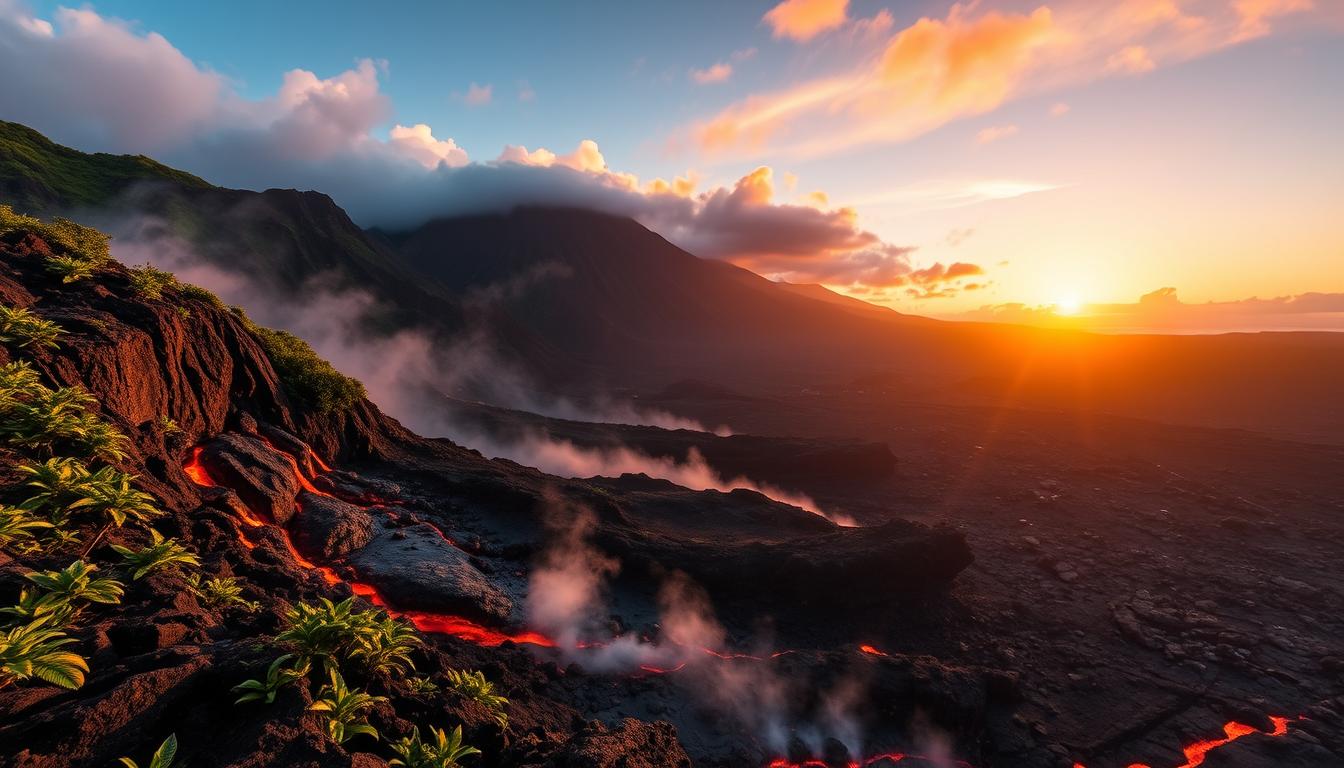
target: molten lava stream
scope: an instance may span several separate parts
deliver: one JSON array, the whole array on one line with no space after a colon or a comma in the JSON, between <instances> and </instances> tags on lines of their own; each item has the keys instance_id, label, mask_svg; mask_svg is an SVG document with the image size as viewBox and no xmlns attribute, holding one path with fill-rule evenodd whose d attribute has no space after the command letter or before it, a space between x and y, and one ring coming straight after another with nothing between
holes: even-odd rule
<instances>
[{"instance_id":1,"label":"molten lava stream","mask_svg":"<svg viewBox=\"0 0 1344 768\"><path fill-rule=\"evenodd\" d=\"M276 525L286 550L297 565L317 572L329 586L348 583L354 593L369 600L395 617L405 617L423 632L446 634L486 647L496 647L507 641L555 648L556 642L543 635L529 630L513 634L489 628L460 616L414 611L397 611L389 606L387 602L373 586L358 582L346 582L334 569L314 563L298 552L286 528ZM211 477L200 461L202 447L194 447L184 470L191 480L202 487L221 487ZM323 496L332 496L315 488L302 473L294 457L265 441L274 450L286 459L304 489ZM238 511L243 522L250 527L260 527L266 524L245 508ZM250 550L257 546L239 530L237 534L241 543ZM327 472L331 469L313 453L314 461ZM296 503L296 513L302 514L302 507Z\"/></svg>"},{"instance_id":2,"label":"molten lava stream","mask_svg":"<svg viewBox=\"0 0 1344 768\"><path fill-rule=\"evenodd\" d=\"M1259 733L1271 737L1279 737L1287 735L1290 718L1278 716L1268 716L1274 728L1268 731L1262 731L1252 726L1234 721L1227 722L1223 727L1225 737L1220 739L1201 740L1184 747L1183 751L1186 762L1175 768L1196 768L1204 763L1209 753L1246 736ZM1132 763L1126 768L1152 768L1146 764ZM1087 768L1083 763L1075 763L1073 768Z\"/></svg>"}]
</instances>

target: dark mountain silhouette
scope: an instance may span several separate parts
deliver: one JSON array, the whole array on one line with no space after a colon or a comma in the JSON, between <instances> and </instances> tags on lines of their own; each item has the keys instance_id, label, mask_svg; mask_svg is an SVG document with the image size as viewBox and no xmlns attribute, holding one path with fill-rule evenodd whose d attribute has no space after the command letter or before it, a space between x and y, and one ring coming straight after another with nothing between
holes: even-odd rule
<instances>
[{"instance_id":1,"label":"dark mountain silhouette","mask_svg":"<svg viewBox=\"0 0 1344 768\"><path fill-rule=\"evenodd\" d=\"M66 212L105 227L130 221L183 238L219 268L243 272L304 300L299 290L311 279L370 292L381 304L370 324L375 332L416 326L444 340L471 330L480 343L493 345L538 388L579 396L601 391L657 392L673 382L694 378L757 394L813 388L836 392L852 387L933 402L1104 412L1198 425L1247 428L1333 441L1344 429L1344 334L1272 333L1211 336L1112 336L992 324L948 323L872 308L814 286L780 285L723 262L697 258L630 219L580 210L522 208L506 213L435 220L409 232L363 231L325 194L288 190L246 191L221 189L143 158L84 154L55 145L29 129L6 122L0 127L0 195L39 214Z\"/></svg>"}]
</instances>

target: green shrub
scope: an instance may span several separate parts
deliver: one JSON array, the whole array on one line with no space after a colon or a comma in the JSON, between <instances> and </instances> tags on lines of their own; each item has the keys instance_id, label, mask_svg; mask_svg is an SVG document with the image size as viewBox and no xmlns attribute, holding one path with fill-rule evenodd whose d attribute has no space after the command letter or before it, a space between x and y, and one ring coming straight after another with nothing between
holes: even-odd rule
<instances>
[{"instance_id":1,"label":"green shrub","mask_svg":"<svg viewBox=\"0 0 1344 768\"><path fill-rule=\"evenodd\" d=\"M89 262L94 266L101 266L110 260L109 236L99 231L63 218L54 218L49 222L43 222L37 218L15 213L9 205L0 205L0 234L18 230L31 232L67 255Z\"/></svg>"},{"instance_id":2,"label":"green shrub","mask_svg":"<svg viewBox=\"0 0 1344 768\"><path fill-rule=\"evenodd\" d=\"M88 260L70 256L53 256L47 259L46 267L47 271L61 278L62 283L67 284L90 278L98 265Z\"/></svg>"},{"instance_id":3,"label":"green shrub","mask_svg":"<svg viewBox=\"0 0 1344 768\"><path fill-rule=\"evenodd\" d=\"M137 580L157 570L170 567L175 568L186 565L196 567L200 565L199 559L174 539L166 539L156 530L150 528L151 543L142 549L136 550L120 545L112 545L112 549L122 556L125 565L131 570L132 580Z\"/></svg>"},{"instance_id":4,"label":"green shrub","mask_svg":"<svg viewBox=\"0 0 1344 768\"><path fill-rule=\"evenodd\" d=\"M208 607L219 608L237 607L246 612L251 613L260 609L260 603L243 598L239 579L235 577L219 578L203 578L197 573L192 573L187 578L188 589L192 592Z\"/></svg>"},{"instance_id":5,"label":"green shrub","mask_svg":"<svg viewBox=\"0 0 1344 768\"><path fill-rule=\"evenodd\" d=\"M0 439L17 446L54 453L59 449L112 461L125 459L128 440L121 432L88 410L97 400L79 386L51 390L40 383L36 373L24 362L0 367Z\"/></svg>"},{"instance_id":6,"label":"green shrub","mask_svg":"<svg viewBox=\"0 0 1344 768\"><path fill-rule=\"evenodd\" d=\"M123 592L123 584L115 579L92 576L96 566L77 560L61 571L35 571L24 576L42 591L26 588L21 592L19 602L16 606L0 609L21 621L28 622L50 616L52 628L69 626L77 619L85 603L115 604L120 602Z\"/></svg>"},{"instance_id":7,"label":"green shrub","mask_svg":"<svg viewBox=\"0 0 1344 768\"><path fill-rule=\"evenodd\" d=\"M350 659L362 665L366 671L372 674L388 674L402 676L414 669L410 656L423 642L409 623L387 616L385 616L369 627L369 631L361 634L350 654Z\"/></svg>"},{"instance_id":8,"label":"green shrub","mask_svg":"<svg viewBox=\"0 0 1344 768\"><path fill-rule=\"evenodd\" d=\"M51 523L36 516L33 509L23 505L19 506L0 505L0 547L8 547L22 543L26 547L32 544L37 532L53 528Z\"/></svg>"},{"instance_id":9,"label":"green shrub","mask_svg":"<svg viewBox=\"0 0 1344 768\"><path fill-rule=\"evenodd\" d=\"M58 344L56 340L65 330L53 322L41 318L24 308L16 308L0 305L0 343L22 348L31 346L55 348Z\"/></svg>"},{"instance_id":10,"label":"green shrub","mask_svg":"<svg viewBox=\"0 0 1344 768\"><path fill-rule=\"evenodd\" d=\"M342 744L358 735L369 735L375 739L379 738L378 731L365 720L363 712L379 701L386 701L386 697L371 695L358 689L348 688L342 676L334 669L329 669L329 684L323 687L309 710L324 713L327 723L327 732L334 742Z\"/></svg>"},{"instance_id":11,"label":"green shrub","mask_svg":"<svg viewBox=\"0 0 1344 768\"><path fill-rule=\"evenodd\" d=\"M175 734L170 734L155 752L146 768L170 768L177 752L178 744ZM122 757L118 759L125 768L140 768L137 762L128 757Z\"/></svg>"},{"instance_id":12,"label":"green shrub","mask_svg":"<svg viewBox=\"0 0 1344 768\"><path fill-rule=\"evenodd\" d=\"M481 754L479 750L462 743L462 732L460 724L450 734L441 729L430 728L435 740L428 743L422 741L417 727L413 727L411 735L391 744L391 748L398 756L390 761L388 765L409 768L459 768L459 761L466 757Z\"/></svg>"},{"instance_id":13,"label":"green shrub","mask_svg":"<svg viewBox=\"0 0 1344 768\"><path fill-rule=\"evenodd\" d=\"M361 611L354 610L354 597L335 603L326 598L321 598L315 603L299 603L289 608L284 615L285 629L275 637L277 641L292 648L300 659L311 660L320 659L328 669L334 668L339 662L349 657L369 636L378 632L379 612L371 610Z\"/></svg>"},{"instance_id":14,"label":"green shrub","mask_svg":"<svg viewBox=\"0 0 1344 768\"><path fill-rule=\"evenodd\" d=\"M217 296L207 289L193 284L179 282L176 286L184 298L205 302L218 309L225 309L224 302Z\"/></svg>"},{"instance_id":15,"label":"green shrub","mask_svg":"<svg viewBox=\"0 0 1344 768\"><path fill-rule=\"evenodd\" d=\"M507 726L508 719L505 709L509 699L494 693L494 684L487 680L481 671L448 670L445 675L445 681L449 690L453 690L464 697L477 702L488 709L502 728Z\"/></svg>"},{"instance_id":16,"label":"green shrub","mask_svg":"<svg viewBox=\"0 0 1344 768\"><path fill-rule=\"evenodd\" d=\"M172 272L160 269L149 264L146 264L130 268L130 282L133 289L143 297L151 299L161 299L163 290L170 287L176 287L178 283L177 279Z\"/></svg>"},{"instance_id":17,"label":"green shrub","mask_svg":"<svg viewBox=\"0 0 1344 768\"><path fill-rule=\"evenodd\" d=\"M12 683L38 679L64 688L75 689L81 686L89 669L84 658L62 647L76 641L49 625L53 617L48 616L0 633L0 690Z\"/></svg>"},{"instance_id":18,"label":"green shrub","mask_svg":"<svg viewBox=\"0 0 1344 768\"><path fill-rule=\"evenodd\" d=\"M364 398L367 393L362 383L337 371L330 363L323 359L301 338L285 331L275 330L253 325L251 329L270 359L287 393L301 404L319 413L327 413L346 410Z\"/></svg>"},{"instance_id":19,"label":"green shrub","mask_svg":"<svg viewBox=\"0 0 1344 768\"><path fill-rule=\"evenodd\" d=\"M429 678L424 676L418 676L405 679L406 688L410 693L418 695L431 695L439 691L439 686Z\"/></svg>"},{"instance_id":20,"label":"green shrub","mask_svg":"<svg viewBox=\"0 0 1344 768\"><path fill-rule=\"evenodd\" d=\"M231 692L244 694L235 701L235 705L256 701L261 701L267 704L273 703L280 689L284 686L302 679L310 672L310 662L306 659L297 658L294 654L284 654L273 661L269 666L264 679L249 679L233 688ZM286 666L290 661L294 662L292 666Z\"/></svg>"}]
</instances>

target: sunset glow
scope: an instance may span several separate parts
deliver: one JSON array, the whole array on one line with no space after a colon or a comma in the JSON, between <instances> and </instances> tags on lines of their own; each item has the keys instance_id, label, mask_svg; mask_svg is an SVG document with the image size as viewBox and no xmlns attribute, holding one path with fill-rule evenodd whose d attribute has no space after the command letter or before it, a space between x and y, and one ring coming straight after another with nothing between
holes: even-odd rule
<instances>
[{"instance_id":1,"label":"sunset glow","mask_svg":"<svg viewBox=\"0 0 1344 768\"><path fill-rule=\"evenodd\" d=\"M474 37L447 51L418 36L392 38L385 30L506 24L492 9L399 10L346 9L329 23L368 33L295 47L309 19L294 9L265 25L238 25L242 10L202 9L191 24L151 3L111 0L75 11L46 2L6 5L0 15L0 62L44 76L0 85L2 117L27 123L81 149L144 153L230 186L319 188L335 197L361 225L401 227L426 214L477 210L483 199L464 190L488 178L498 201L585 203L635 217L695 255L728 260L776 280L822 284L842 294L902 311L970 321L1007 313L1014 322L1052 325L1049 313L1024 314L1016 308L1051 307L1063 318L1080 315L1079 298L1052 294L1051 275L1086 272L1099 287L1087 300L1119 306L1170 285L1188 302L1217 305L1197 318L1134 316L1116 326L1186 332L1233 328L1344 328L1344 221L1330 209L1344 196L1332 126L1344 118L1337 85L1344 5L1316 0L1234 3L1206 0L856 3L813 0L719 6L683 9L612 8L582 21L558 10L535 9L535 23L553 34L490 45ZM82 100L53 79L73 76L105 96ZM1320 294L1322 309L1305 318L1287 305L1306 294ZM657 30L653 39L617 33L636 28ZM598 53L585 40L595 35L607 41ZM573 61L562 74L544 62Z\"/></svg>"}]
</instances>

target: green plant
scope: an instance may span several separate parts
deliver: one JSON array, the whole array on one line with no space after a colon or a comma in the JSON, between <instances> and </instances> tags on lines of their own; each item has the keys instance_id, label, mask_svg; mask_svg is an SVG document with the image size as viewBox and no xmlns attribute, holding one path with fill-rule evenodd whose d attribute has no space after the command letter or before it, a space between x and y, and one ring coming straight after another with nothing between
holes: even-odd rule
<instances>
[{"instance_id":1,"label":"green plant","mask_svg":"<svg viewBox=\"0 0 1344 768\"><path fill-rule=\"evenodd\" d=\"M224 309L224 304L222 300L212 292L207 289L193 284L185 283L178 283L177 288L184 298L200 301L202 301L218 309Z\"/></svg>"},{"instance_id":2,"label":"green plant","mask_svg":"<svg viewBox=\"0 0 1344 768\"><path fill-rule=\"evenodd\" d=\"M162 510L155 505L153 497L132 487L133 476L107 466L89 475L86 485L85 496L89 501L85 506L89 511L102 515L110 525L121 527L129 521L142 523L162 514Z\"/></svg>"},{"instance_id":3,"label":"green plant","mask_svg":"<svg viewBox=\"0 0 1344 768\"><path fill-rule=\"evenodd\" d=\"M0 609L25 621L30 621L51 615L53 626L67 626L76 619L83 607L80 603L92 602L106 604L118 604L123 594L123 585L115 579L92 576L97 567L78 559L61 571L33 571L24 577L44 592L25 588L21 591L19 602L16 606Z\"/></svg>"},{"instance_id":4,"label":"green plant","mask_svg":"<svg viewBox=\"0 0 1344 768\"><path fill-rule=\"evenodd\" d=\"M327 721L328 735L340 745L359 734L368 735L376 739L380 738L376 730L364 720L363 712L378 701L386 701L386 697L371 695L358 689L350 689L336 669L328 669L330 683L322 688L317 699L308 709L324 713Z\"/></svg>"},{"instance_id":5,"label":"green plant","mask_svg":"<svg viewBox=\"0 0 1344 768\"><path fill-rule=\"evenodd\" d=\"M286 685L304 678L309 672L311 666L307 659L299 658L294 654L284 654L273 661L269 666L264 680L250 679L234 687L231 692L244 694L235 701L235 705L256 701L272 704L281 688ZM285 666L290 661L295 663L291 666Z\"/></svg>"},{"instance_id":6,"label":"green plant","mask_svg":"<svg viewBox=\"0 0 1344 768\"><path fill-rule=\"evenodd\" d=\"M409 768L458 768L460 760L466 757L481 754L480 750L462 743L462 732L460 724L450 734L441 729L429 729L435 738L429 743L422 741L417 727L413 727L411 735L389 745L398 756L390 761L388 765Z\"/></svg>"},{"instance_id":7,"label":"green plant","mask_svg":"<svg viewBox=\"0 0 1344 768\"><path fill-rule=\"evenodd\" d=\"M362 383L337 371L330 363L322 358L302 339L288 332L266 328L253 323L241 312L236 313L261 344L281 380L288 394L319 413L347 410L367 395Z\"/></svg>"},{"instance_id":8,"label":"green plant","mask_svg":"<svg viewBox=\"0 0 1344 768\"><path fill-rule=\"evenodd\" d=\"M63 646L76 641L59 630L47 625L53 620L48 616L0 633L0 689L14 682L22 682L36 678L64 688L73 689L80 687L89 668L84 658L73 652L64 650Z\"/></svg>"},{"instance_id":9,"label":"green plant","mask_svg":"<svg viewBox=\"0 0 1344 768\"><path fill-rule=\"evenodd\" d=\"M448 688L469 699L477 702L490 711L501 727L506 727L508 720L505 708L508 704L508 699L500 695L494 693L494 684L486 679L481 671L448 670L444 677Z\"/></svg>"},{"instance_id":10,"label":"green plant","mask_svg":"<svg viewBox=\"0 0 1344 768\"><path fill-rule=\"evenodd\" d=\"M156 423L160 430L165 434L173 434L180 433L182 430L175 420L165 415L156 418Z\"/></svg>"},{"instance_id":11,"label":"green plant","mask_svg":"<svg viewBox=\"0 0 1344 768\"><path fill-rule=\"evenodd\" d=\"M53 322L41 318L24 308L17 308L0 305L0 343L11 344L20 347L57 347L57 339L65 330Z\"/></svg>"},{"instance_id":12,"label":"green plant","mask_svg":"<svg viewBox=\"0 0 1344 768\"><path fill-rule=\"evenodd\" d=\"M160 299L165 288L178 286L178 280L172 272L160 269L148 264L129 268L130 276L130 282L133 289L142 296L151 299Z\"/></svg>"},{"instance_id":13,"label":"green plant","mask_svg":"<svg viewBox=\"0 0 1344 768\"><path fill-rule=\"evenodd\" d=\"M219 578L204 578L198 573L192 573L187 578L188 589L194 593L206 606L219 608L235 606L249 613L260 610L260 603L243 598L239 579L235 577Z\"/></svg>"},{"instance_id":14,"label":"green plant","mask_svg":"<svg viewBox=\"0 0 1344 768\"><path fill-rule=\"evenodd\" d=\"M164 568L186 565L200 566L199 559L174 539L165 539L158 531L151 528L149 532L151 537L151 544L137 551L121 545L112 544L112 549L122 556L124 563L131 571L133 580L137 580L154 571Z\"/></svg>"},{"instance_id":15,"label":"green plant","mask_svg":"<svg viewBox=\"0 0 1344 768\"><path fill-rule=\"evenodd\" d=\"M409 677L405 681L408 692L418 695L431 695L439 691L439 686L426 676Z\"/></svg>"},{"instance_id":16,"label":"green plant","mask_svg":"<svg viewBox=\"0 0 1344 768\"><path fill-rule=\"evenodd\" d=\"M84 463L72 458L51 458L42 463L22 464L17 467L20 472L29 476L27 486L35 491L29 502L50 511L53 523L57 525L63 524L68 512L87 506L93 502L88 487L90 473Z\"/></svg>"},{"instance_id":17,"label":"green plant","mask_svg":"<svg viewBox=\"0 0 1344 768\"><path fill-rule=\"evenodd\" d=\"M155 752L146 768L170 768L177 752L178 742L175 734L170 734ZM122 757L118 760L127 768L140 768L137 762L128 757Z\"/></svg>"},{"instance_id":18,"label":"green plant","mask_svg":"<svg viewBox=\"0 0 1344 768\"><path fill-rule=\"evenodd\" d=\"M354 611L354 597L335 603L326 598L321 598L315 603L299 603L288 609L284 617L286 629L276 636L277 641L290 647L303 659L320 659L329 670L339 661L348 657L374 630L379 618L376 611Z\"/></svg>"},{"instance_id":19,"label":"green plant","mask_svg":"<svg viewBox=\"0 0 1344 768\"><path fill-rule=\"evenodd\" d=\"M98 265L86 259L67 255L65 256L52 256L47 259L46 264L47 271L61 278L62 283L67 284L90 278Z\"/></svg>"},{"instance_id":20,"label":"green plant","mask_svg":"<svg viewBox=\"0 0 1344 768\"><path fill-rule=\"evenodd\" d=\"M88 411L97 400L79 386L52 390L40 384L31 368L21 371L13 371L13 381L26 380L27 386L23 388L6 386L10 382L0 382L0 414L5 418L0 424L0 437L22 447L54 453L63 448L83 456L96 456L108 460L120 460L126 457L127 438L114 427Z\"/></svg>"},{"instance_id":21,"label":"green plant","mask_svg":"<svg viewBox=\"0 0 1344 768\"><path fill-rule=\"evenodd\" d=\"M415 668L410 656L423 643L414 628L406 622L386 615L370 624L367 631L361 633L349 655L351 660L358 661L371 674L390 674L403 675Z\"/></svg>"},{"instance_id":22,"label":"green plant","mask_svg":"<svg viewBox=\"0 0 1344 768\"><path fill-rule=\"evenodd\" d=\"M23 505L17 506L0 505L0 547L6 547L22 542L26 544L31 543L35 536L35 532L53 528L50 522L36 518L31 508Z\"/></svg>"}]
</instances>

